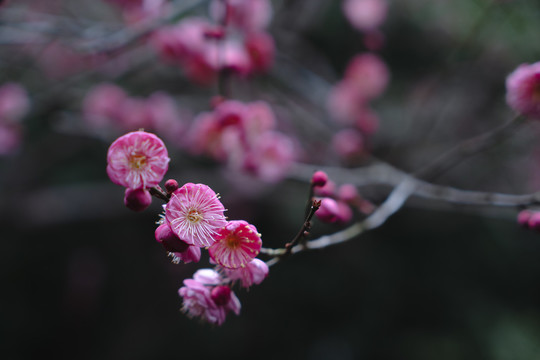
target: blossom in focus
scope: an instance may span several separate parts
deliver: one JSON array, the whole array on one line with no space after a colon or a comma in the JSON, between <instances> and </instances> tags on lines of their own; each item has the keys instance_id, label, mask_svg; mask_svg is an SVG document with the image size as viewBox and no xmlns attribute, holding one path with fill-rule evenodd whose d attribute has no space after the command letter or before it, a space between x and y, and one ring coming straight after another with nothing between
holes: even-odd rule
<instances>
[{"instance_id":1,"label":"blossom in focus","mask_svg":"<svg viewBox=\"0 0 540 360\"><path fill-rule=\"evenodd\" d=\"M530 117L540 119L540 61L532 64L522 64L510 74L508 76L506 80L506 100L509 106L518 113Z\"/></svg>"},{"instance_id":2,"label":"blossom in focus","mask_svg":"<svg viewBox=\"0 0 540 360\"><path fill-rule=\"evenodd\" d=\"M269 269L265 262L257 258L253 258L245 267L243 267L232 269L225 268L225 273L230 280L239 280L242 287L247 288L254 284L260 284L268 275Z\"/></svg>"},{"instance_id":3,"label":"blossom in focus","mask_svg":"<svg viewBox=\"0 0 540 360\"><path fill-rule=\"evenodd\" d=\"M351 24L352 26L361 31L371 31L376 29L385 21L388 9L388 5L386 0L344 0L342 4L344 14Z\"/></svg>"},{"instance_id":4,"label":"blossom in focus","mask_svg":"<svg viewBox=\"0 0 540 360\"><path fill-rule=\"evenodd\" d=\"M130 189L141 189L152 187L158 184L163 178L168 169L169 160L167 150L162 140L152 133L141 131L135 131L122 136L113 142L109 148L107 156L107 173L112 182Z\"/></svg>"},{"instance_id":5,"label":"blossom in focus","mask_svg":"<svg viewBox=\"0 0 540 360\"><path fill-rule=\"evenodd\" d=\"M179 294L183 299L183 305L182 310L190 317L196 317L213 324L221 325L225 321L227 313L231 311L238 315L240 312L241 306L240 302L234 293L228 288L226 290L224 285L219 285L220 281L220 277L218 273L211 269L201 269L196 272L193 279L187 279L183 281L184 286L179 289Z\"/></svg>"},{"instance_id":6,"label":"blossom in focus","mask_svg":"<svg viewBox=\"0 0 540 360\"><path fill-rule=\"evenodd\" d=\"M223 227L219 231L216 237L216 241L208 250L211 258L218 264L227 268L237 268L245 266L259 254L262 244L260 235L255 227L243 220L237 221L230 221Z\"/></svg>"},{"instance_id":7,"label":"blossom in focus","mask_svg":"<svg viewBox=\"0 0 540 360\"><path fill-rule=\"evenodd\" d=\"M187 183L172 193L169 201L165 207L165 218L171 229L180 239L189 244L201 247L209 246L213 244L219 231L226 223L224 214L225 208L214 191L206 185L200 184Z\"/></svg>"}]
</instances>

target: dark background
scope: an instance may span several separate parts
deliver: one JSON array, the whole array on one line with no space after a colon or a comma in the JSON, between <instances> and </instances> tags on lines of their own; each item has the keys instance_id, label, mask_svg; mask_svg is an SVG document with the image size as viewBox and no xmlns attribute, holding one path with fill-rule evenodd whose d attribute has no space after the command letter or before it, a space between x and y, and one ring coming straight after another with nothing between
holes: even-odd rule
<instances>
[{"instance_id":1,"label":"dark background","mask_svg":"<svg viewBox=\"0 0 540 360\"><path fill-rule=\"evenodd\" d=\"M0 289L0 349L2 359L168 359L172 358L347 359L540 359L540 234L516 226L517 210L459 206L414 199L380 228L344 244L322 250L298 254L272 267L268 278L262 284L237 293L242 303L241 316L230 315L221 328L204 324L183 315L177 289L197 268L209 266L206 253L199 264L173 265L152 237L161 207L157 199L144 213L134 213L122 206L123 189L109 182L105 172L107 147L118 134L94 135L79 127L81 98L92 85L107 78L102 74L71 75L60 80L46 78L34 60L17 54L12 45L0 46L0 69L2 81L19 81L28 88L34 107L25 121L25 140L17 152L0 159ZM457 142L497 126L513 116L504 101L504 78L519 64L539 60L540 6L534 1L444 1L411 0L391 2L388 18L382 28L387 40L380 53L393 75L388 91L373 106L381 117L381 128L372 140L372 154L406 171L412 171ZM271 101L284 114L309 128L308 120L329 122L319 104L311 100L340 78L349 58L364 50L360 34L345 21L338 1L274 1L275 13L270 30L280 53L273 72L254 81L255 93L243 92L243 85L238 85L239 98L255 100L259 96ZM170 148L171 164L169 176L181 182L204 182L220 193L230 218L244 218L257 226L267 247L279 247L292 238L301 224L307 184L291 179L247 193L234 184L237 174L225 174L218 164ZM506 141L461 163L435 181L464 189L524 194L538 189L537 124L528 122ZM195 112L205 108L215 89L192 85L176 70L151 60L142 67L112 81L143 97L157 89L167 90ZM65 17L118 20L118 14L106 4L64 0L54 11ZM363 188L365 196L376 202L383 200L388 188ZM323 235L339 228L315 222L313 236ZM299 104L309 116L296 117L289 104ZM302 132L296 134L309 149L311 138ZM297 76L284 85L284 73ZM306 84L315 79L321 88ZM194 10L204 14L205 7Z\"/></svg>"}]
</instances>

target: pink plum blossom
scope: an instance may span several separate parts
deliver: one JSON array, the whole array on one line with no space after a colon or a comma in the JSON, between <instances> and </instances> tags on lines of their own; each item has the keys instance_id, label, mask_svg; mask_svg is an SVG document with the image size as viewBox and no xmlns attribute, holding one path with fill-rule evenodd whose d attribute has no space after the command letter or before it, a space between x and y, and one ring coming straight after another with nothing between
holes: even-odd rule
<instances>
[{"instance_id":1,"label":"pink plum blossom","mask_svg":"<svg viewBox=\"0 0 540 360\"><path fill-rule=\"evenodd\" d=\"M329 92L326 105L329 113L333 119L342 124L347 125L353 125L355 122L358 116L366 106L367 100L362 92L358 91L357 85L350 81L341 80L332 87Z\"/></svg>"},{"instance_id":2,"label":"pink plum blossom","mask_svg":"<svg viewBox=\"0 0 540 360\"><path fill-rule=\"evenodd\" d=\"M93 87L86 95L83 101L83 112L85 120L94 128L99 128L113 124L119 127L120 110L125 99L127 99L127 95L121 87L111 83L103 83Z\"/></svg>"},{"instance_id":3,"label":"pink plum blossom","mask_svg":"<svg viewBox=\"0 0 540 360\"><path fill-rule=\"evenodd\" d=\"M232 280L239 280L242 287L248 288L254 284L260 284L268 275L269 269L265 262L259 259L255 258L244 267L233 269L229 269L225 268L225 272L228 278Z\"/></svg>"},{"instance_id":4,"label":"pink plum blossom","mask_svg":"<svg viewBox=\"0 0 540 360\"><path fill-rule=\"evenodd\" d=\"M244 267L253 259L257 256L260 251L262 244L260 235L255 227L243 220L237 221L230 221L223 227L219 231L216 237L216 241L208 250L211 258L218 264L227 268L235 268Z\"/></svg>"},{"instance_id":5,"label":"pink plum blossom","mask_svg":"<svg viewBox=\"0 0 540 360\"><path fill-rule=\"evenodd\" d=\"M386 0L344 0L343 4L343 11L347 19L348 19L352 26L361 31L370 31L375 29L381 25L386 18L388 5Z\"/></svg>"},{"instance_id":6,"label":"pink plum blossom","mask_svg":"<svg viewBox=\"0 0 540 360\"><path fill-rule=\"evenodd\" d=\"M342 129L333 136L332 140L332 144L333 148L339 156L345 158L349 158L360 155L364 152L364 140L362 134L358 130L354 129Z\"/></svg>"},{"instance_id":7,"label":"pink plum blossom","mask_svg":"<svg viewBox=\"0 0 540 360\"><path fill-rule=\"evenodd\" d=\"M231 311L238 315L240 313L241 305L234 292L223 288L224 285L219 285L220 277L214 270L208 269L201 269L195 274L193 279L188 279L184 280L184 286L179 289L179 294L183 299L183 305L182 310L190 317L194 317L199 318L209 323L220 325L225 321L227 313ZM201 275L201 271L205 271L207 274Z\"/></svg>"},{"instance_id":8,"label":"pink plum blossom","mask_svg":"<svg viewBox=\"0 0 540 360\"><path fill-rule=\"evenodd\" d=\"M540 118L540 61L532 64L522 64L510 74L506 79L506 101L511 108L518 113L533 118Z\"/></svg>"},{"instance_id":9,"label":"pink plum blossom","mask_svg":"<svg viewBox=\"0 0 540 360\"><path fill-rule=\"evenodd\" d=\"M172 193L170 200L165 207L165 218L174 233L182 240L191 245L202 247L210 246L216 241L216 237L222 227L226 225L224 213L225 210L216 193L209 186L202 184L187 183Z\"/></svg>"},{"instance_id":10,"label":"pink plum blossom","mask_svg":"<svg viewBox=\"0 0 540 360\"><path fill-rule=\"evenodd\" d=\"M265 72L271 68L274 62L275 48L274 39L267 33L261 32L247 34L244 40L244 45L250 58L252 72Z\"/></svg>"},{"instance_id":11,"label":"pink plum blossom","mask_svg":"<svg viewBox=\"0 0 540 360\"><path fill-rule=\"evenodd\" d=\"M244 168L262 180L268 182L278 182L285 176L292 165L296 157L296 147L291 138L281 133L274 131L267 131L259 136L256 142L246 155L244 164Z\"/></svg>"},{"instance_id":12,"label":"pink plum blossom","mask_svg":"<svg viewBox=\"0 0 540 360\"><path fill-rule=\"evenodd\" d=\"M144 131L135 131L124 135L115 140L109 148L107 158L107 173L113 183L132 189L148 188L157 185L163 178L168 169L169 157L165 146L162 140L155 135Z\"/></svg>"},{"instance_id":13,"label":"pink plum blossom","mask_svg":"<svg viewBox=\"0 0 540 360\"><path fill-rule=\"evenodd\" d=\"M371 53L365 53L354 56L349 62L345 71L344 79L354 85L359 94L368 100L374 99L382 94L388 85L390 74L387 66L379 56Z\"/></svg>"}]
</instances>

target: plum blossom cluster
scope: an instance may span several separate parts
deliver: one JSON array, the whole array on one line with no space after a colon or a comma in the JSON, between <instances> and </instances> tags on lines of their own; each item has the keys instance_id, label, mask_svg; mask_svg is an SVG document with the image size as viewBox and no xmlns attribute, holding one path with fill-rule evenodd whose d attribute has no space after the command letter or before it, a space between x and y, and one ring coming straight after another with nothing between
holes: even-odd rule
<instances>
[{"instance_id":1,"label":"plum blossom cluster","mask_svg":"<svg viewBox=\"0 0 540 360\"><path fill-rule=\"evenodd\" d=\"M354 160L367 151L367 138L378 129L379 119L377 113L370 107L370 102L382 95L388 84L390 76L388 68L382 59L374 53L363 53L357 55L350 60L345 70L343 79L333 86L327 100L327 108L332 118L342 127L334 136L332 143L334 151L345 160Z\"/></svg>"},{"instance_id":2,"label":"plum blossom cluster","mask_svg":"<svg viewBox=\"0 0 540 360\"><path fill-rule=\"evenodd\" d=\"M376 50L380 48L384 41L384 37L382 33L379 29L382 24L386 19L388 10L388 4L386 0L344 0L342 4L343 12L348 21L354 28L362 32L364 36L363 40L366 47L371 50Z\"/></svg>"},{"instance_id":3,"label":"plum blossom cluster","mask_svg":"<svg viewBox=\"0 0 540 360\"><path fill-rule=\"evenodd\" d=\"M9 154L14 152L20 144L22 137L22 126L21 121L28 112L30 103L26 90L22 86L17 83L6 83L0 87L0 156Z\"/></svg>"},{"instance_id":4,"label":"plum blossom cluster","mask_svg":"<svg viewBox=\"0 0 540 360\"><path fill-rule=\"evenodd\" d=\"M82 109L84 119L90 128L96 131L105 131L124 132L142 128L159 134L174 144L178 143L178 139L186 129L184 118L188 115L184 114L170 95L162 91L156 91L145 98L129 96L122 88L112 83L101 83L90 89L83 100Z\"/></svg>"},{"instance_id":5,"label":"plum blossom cluster","mask_svg":"<svg viewBox=\"0 0 540 360\"><path fill-rule=\"evenodd\" d=\"M323 222L338 224L344 224L350 221L353 217L355 210L363 215L369 215L374 209L374 205L359 194L356 187L351 184L343 184L338 187L335 182L328 178L327 174L322 171L316 171L313 176L311 181L316 201L320 201L320 206L318 210L315 214L317 218Z\"/></svg>"},{"instance_id":6,"label":"plum blossom cluster","mask_svg":"<svg viewBox=\"0 0 540 360\"><path fill-rule=\"evenodd\" d=\"M540 119L540 61L532 64L523 64L517 67L506 79L506 100L509 106L517 113L535 119Z\"/></svg>"},{"instance_id":7,"label":"plum blossom cluster","mask_svg":"<svg viewBox=\"0 0 540 360\"><path fill-rule=\"evenodd\" d=\"M222 324L228 312L239 313L241 305L231 288L236 284L245 288L261 283L268 274L268 266L256 257L260 252L262 245L261 235L254 226L243 220L227 220L224 214L225 208L218 195L208 185L189 183L179 186L176 180L170 179L165 182L163 191L159 186L168 168L169 159L163 142L156 135L143 131L136 131L121 136L111 144L107 156L107 172L111 181L126 188L124 202L127 207L136 211L144 210L150 205L152 193L166 202L163 206L164 213L158 223L154 236L172 258L173 263L200 262L202 248L207 249L211 262L215 265L215 269L204 269L197 272L192 279L186 279L179 292L184 302L183 309L189 316L197 317L214 324Z\"/></svg>"},{"instance_id":8,"label":"plum blossom cluster","mask_svg":"<svg viewBox=\"0 0 540 360\"><path fill-rule=\"evenodd\" d=\"M189 131L191 142L189 148L194 154L207 155L218 161L226 164L229 168L249 174L268 182L274 182L283 178L295 159L297 146L291 138L276 130L276 119L274 113L268 104L263 101L258 101L246 103L234 100L224 100L218 102L213 111L200 113L195 119Z\"/></svg>"},{"instance_id":9,"label":"plum blossom cluster","mask_svg":"<svg viewBox=\"0 0 540 360\"><path fill-rule=\"evenodd\" d=\"M158 29L149 40L164 60L181 68L189 79L201 85L208 85L213 83L219 73L224 71L243 77L267 71L272 66L273 62L275 47L273 38L266 30L272 16L272 7L269 0L231 0L226 2L215 0L210 3L210 18L196 17L185 18L176 24Z\"/></svg>"}]
</instances>

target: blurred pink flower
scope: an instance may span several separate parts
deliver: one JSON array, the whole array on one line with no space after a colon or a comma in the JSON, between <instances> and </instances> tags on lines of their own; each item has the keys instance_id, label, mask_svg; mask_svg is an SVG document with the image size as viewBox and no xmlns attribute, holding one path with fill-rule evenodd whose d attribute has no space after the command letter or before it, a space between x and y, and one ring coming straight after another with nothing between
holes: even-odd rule
<instances>
[{"instance_id":1,"label":"blurred pink flower","mask_svg":"<svg viewBox=\"0 0 540 360\"><path fill-rule=\"evenodd\" d=\"M351 24L352 26L361 31L367 31L374 30L382 24L386 18L388 7L387 0L344 0L342 4L344 14Z\"/></svg>"},{"instance_id":2,"label":"blurred pink flower","mask_svg":"<svg viewBox=\"0 0 540 360\"><path fill-rule=\"evenodd\" d=\"M124 135L115 140L109 148L107 158L107 173L112 181L117 184L132 189L148 188L157 185L163 178L168 169L169 157L164 143L156 135L142 131L135 131Z\"/></svg>"},{"instance_id":3,"label":"blurred pink flower","mask_svg":"<svg viewBox=\"0 0 540 360\"><path fill-rule=\"evenodd\" d=\"M381 95L388 85L390 74L387 66L379 56L371 53L365 53L354 56L349 62L345 70L344 79L351 84L356 87L356 91L364 98L367 100L371 100Z\"/></svg>"},{"instance_id":4,"label":"blurred pink flower","mask_svg":"<svg viewBox=\"0 0 540 360\"><path fill-rule=\"evenodd\" d=\"M540 117L540 61L532 64L522 64L510 74L508 76L506 80L506 101L511 108L518 113L526 116L539 119Z\"/></svg>"},{"instance_id":5,"label":"blurred pink flower","mask_svg":"<svg viewBox=\"0 0 540 360\"><path fill-rule=\"evenodd\" d=\"M347 125L353 125L358 116L366 106L367 100L363 95L363 93L359 92L357 86L350 81L341 80L331 88L328 96L326 105L329 113L333 119L342 124Z\"/></svg>"},{"instance_id":6,"label":"blurred pink flower","mask_svg":"<svg viewBox=\"0 0 540 360\"><path fill-rule=\"evenodd\" d=\"M235 269L229 269L225 268L225 273L229 279L233 280L239 280L242 287L248 288L254 284L260 284L268 275L269 269L265 262L259 259L255 258L244 267L239 268Z\"/></svg>"},{"instance_id":7,"label":"blurred pink flower","mask_svg":"<svg viewBox=\"0 0 540 360\"><path fill-rule=\"evenodd\" d=\"M219 274L210 269L201 269L195 274L193 279L188 279L184 280L184 286L179 289L179 294L183 299L183 305L182 310L190 317L196 317L213 324L221 325L225 321L227 313L231 311L238 315L240 313L241 305L235 294L230 289L226 291L221 287L224 285L219 285ZM201 276L200 271L213 272L214 276L207 274ZM209 277L211 280L216 279L218 283L210 282L212 283L205 282Z\"/></svg>"},{"instance_id":8,"label":"blurred pink flower","mask_svg":"<svg viewBox=\"0 0 540 360\"><path fill-rule=\"evenodd\" d=\"M226 225L224 213L225 210L216 193L209 186L202 184L187 183L172 193L170 200L165 207L165 217L173 232L182 240L191 245L202 247L211 246L216 240L216 236L221 228Z\"/></svg>"},{"instance_id":9,"label":"blurred pink flower","mask_svg":"<svg viewBox=\"0 0 540 360\"><path fill-rule=\"evenodd\" d=\"M93 87L85 96L82 107L84 118L91 127L100 128L111 125L120 126L119 121L123 102L127 99L127 95L121 87L111 83L103 83Z\"/></svg>"},{"instance_id":10,"label":"blurred pink flower","mask_svg":"<svg viewBox=\"0 0 540 360\"><path fill-rule=\"evenodd\" d=\"M262 244L260 236L255 227L243 220L231 221L221 228L215 238L216 242L208 249L210 257L218 264L227 268L235 268L244 267L254 258L259 254Z\"/></svg>"},{"instance_id":11,"label":"blurred pink flower","mask_svg":"<svg viewBox=\"0 0 540 360\"><path fill-rule=\"evenodd\" d=\"M316 217L322 221L328 223L335 223L342 224L350 221L353 215L352 211L348 205L340 201L337 201L329 197L325 197L321 199L321 205L319 209L315 212Z\"/></svg>"},{"instance_id":12,"label":"blurred pink flower","mask_svg":"<svg viewBox=\"0 0 540 360\"><path fill-rule=\"evenodd\" d=\"M268 182L277 182L283 179L296 159L296 148L295 144L291 138L281 133L274 131L267 131L260 135L256 140L252 147L246 155L244 162L244 169L262 180Z\"/></svg>"},{"instance_id":13,"label":"blurred pink flower","mask_svg":"<svg viewBox=\"0 0 540 360\"><path fill-rule=\"evenodd\" d=\"M273 37L264 32L255 32L247 34L244 40L244 45L250 58L252 72L265 72L271 68L274 62L275 48Z\"/></svg>"},{"instance_id":14,"label":"blurred pink flower","mask_svg":"<svg viewBox=\"0 0 540 360\"><path fill-rule=\"evenodd\" d=\"M16 122L22 119L27 113L29 111L30 103L26 90L20 85L16 83L5 83L0 88L0 123Z\"/></svg>"},{"instance_id":15,"label":"blurred pink flower","mask_svg":"<svg viewBox=\"0 0 540 360\"><path fill-rule=\"evenodd\" d=\"M332 146L335 151L340 157L345 158L349 158L357 156L362 154L365 152L364 141L362 134L358 130L350 128L342 129L332 136Z\"/></svg>"}]
</instances>

